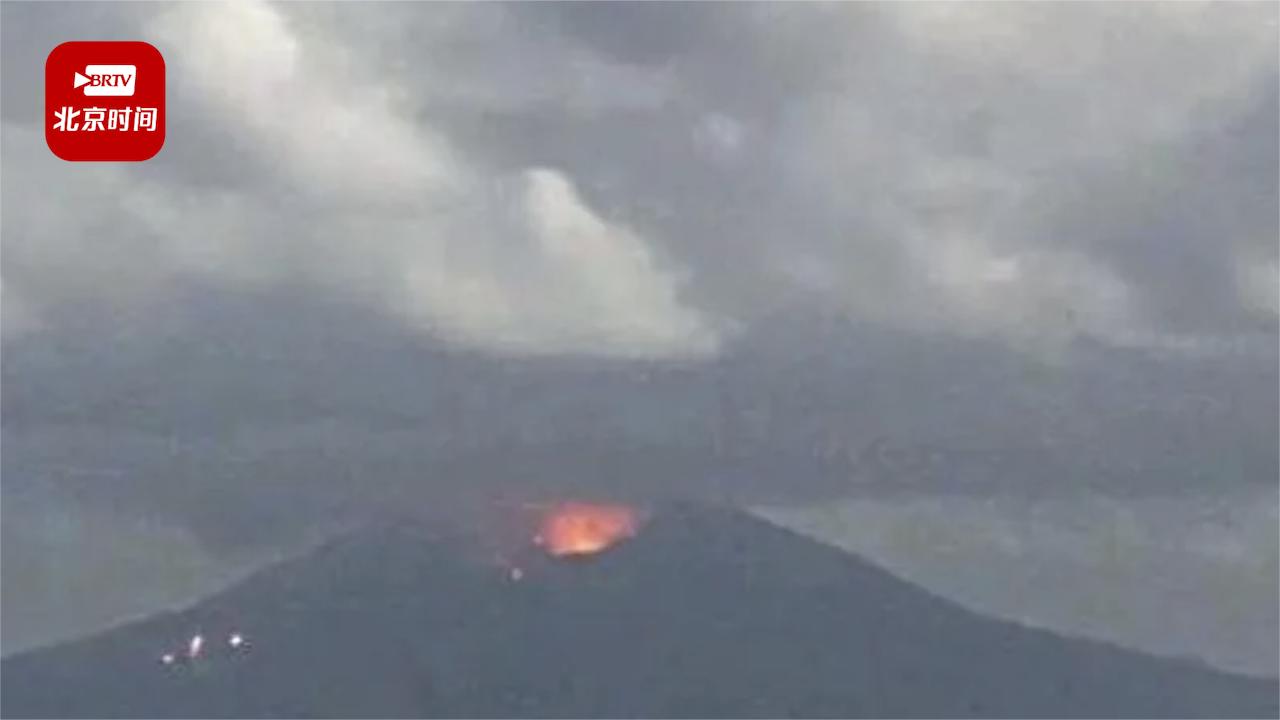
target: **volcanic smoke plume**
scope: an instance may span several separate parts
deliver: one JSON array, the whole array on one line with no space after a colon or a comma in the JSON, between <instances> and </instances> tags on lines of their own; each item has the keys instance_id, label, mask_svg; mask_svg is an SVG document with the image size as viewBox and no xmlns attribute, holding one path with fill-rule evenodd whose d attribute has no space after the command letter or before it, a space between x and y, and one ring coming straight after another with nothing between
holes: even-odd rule
<instances>
[{"instance_id":1,"label":"volcanic smoke plume","mask_svg":"<svg viewBox=\"0 0 1280 720\"><path fill-rule=\"evenodd\" d=\"M634 509L625 505L578 502L564 502L549 506L542 513L534 542L556 557L580 556L594 554L636 534L640 521L639 513Z\"/></svg>"}]
</instances>

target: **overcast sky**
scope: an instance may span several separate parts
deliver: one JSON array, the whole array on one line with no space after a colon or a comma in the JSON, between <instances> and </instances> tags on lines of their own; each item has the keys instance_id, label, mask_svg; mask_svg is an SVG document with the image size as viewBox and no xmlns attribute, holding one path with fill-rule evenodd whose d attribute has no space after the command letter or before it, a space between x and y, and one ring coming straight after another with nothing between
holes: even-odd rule
<instances>
[{"instance_id":1,"label":"overcast sky","mask_svg":"<svg viewBox=\"0 0 1280 720\"><path fill-rule=\"evenodd\" d=\"M1252 672L1277 674L1280 433L1277 6L1273 3L905 4L72 4L3 3L2 81L3 637L5 653L179 601L334 528L403 502L445 506L511 493L598 493L647 500L692 494L746 504L880 561L912 579L988 612ZM43 59L70 39L143 39L157 46L167 63L167 145L155 159L137 164L75 164L54 158L41 137Z\"/></svg>"}]
</instances>

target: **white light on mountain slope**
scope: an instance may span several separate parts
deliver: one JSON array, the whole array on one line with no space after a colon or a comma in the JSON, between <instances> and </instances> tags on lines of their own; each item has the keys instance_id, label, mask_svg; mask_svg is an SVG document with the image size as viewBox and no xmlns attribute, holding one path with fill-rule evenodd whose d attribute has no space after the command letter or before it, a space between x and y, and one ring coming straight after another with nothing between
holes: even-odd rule
<instances>
[{"instance_id":1,"label":"white light on mountain slope","mask_svg":"<svg viewBox=\"0 0 1280 720\"><path fill-rule=\"evenodd\" d=\"M202 650L204 642L204 637L200 634L195 634L188 643L187 657L193 659L199 656Z\"/></svg>"}]
</instances>

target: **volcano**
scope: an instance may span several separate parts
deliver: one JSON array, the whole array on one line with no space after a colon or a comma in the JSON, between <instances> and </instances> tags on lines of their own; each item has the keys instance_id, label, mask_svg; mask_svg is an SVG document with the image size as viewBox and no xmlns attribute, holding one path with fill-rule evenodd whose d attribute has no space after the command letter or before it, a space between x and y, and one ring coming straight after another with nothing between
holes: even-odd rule
<instances>
[{"instance_id":1,"label":"volcano","mask_svg":"<svg viewBox=\"0 0 1280 720\"><path fill-rule=\"evenodd\" d=\"M435 532L420 522L398 521L351 533L285 563L269 567L189 608L118 627L98 636L15 656L0 663L0 707L6 717L1088 717L1276 717L1280 703L1277 681L1229 675L1189 661L1164 659L979 616L841 551L736 511L687 505L654 508L640 531L585 560L558 558L531 544L515 574L472 551L465 539Z\"/></svg>"}]
</instances>

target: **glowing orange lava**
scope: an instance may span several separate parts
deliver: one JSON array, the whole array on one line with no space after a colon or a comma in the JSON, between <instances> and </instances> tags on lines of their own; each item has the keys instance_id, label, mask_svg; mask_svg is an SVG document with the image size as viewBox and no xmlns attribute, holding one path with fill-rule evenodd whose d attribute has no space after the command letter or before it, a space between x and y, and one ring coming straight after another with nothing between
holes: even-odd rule
<instances>
[{"instance_id":1,"label":"glowing orange lava","mask_svg":"<svg viewBox=\"0 0 1280 720\"><path fill-rule=\"evenodd\" d=\"M589 555L599 552L635 534L638 528L639 518L635 510L623 505L568 502L551 506L543 515L534 542L541 546L549 553L558 557Z\"/></svg>"}]
</instances>

